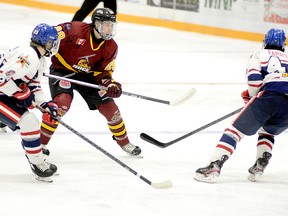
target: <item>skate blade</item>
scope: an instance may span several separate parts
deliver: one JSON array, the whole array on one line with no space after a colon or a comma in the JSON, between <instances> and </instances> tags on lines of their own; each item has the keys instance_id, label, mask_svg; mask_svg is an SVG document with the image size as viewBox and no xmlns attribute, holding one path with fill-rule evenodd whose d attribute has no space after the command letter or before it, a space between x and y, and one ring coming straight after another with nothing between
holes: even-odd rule
<instances>
[{"instance_id":1,"label":"skate blade","mask_svg":"<svg viewBox=\"0 0 288 216\"><path fill-rule=\"evenodd\" d=\"M61 174L57 172L56 172L52 175L55 176L59 176Z\"/></svg>"},{"instance_id":2,"label":"skate blade","mask_svg":"<svg viewBox=\"0 0 288 216\"><path fill-rule=\"evenodd\" d=\"M134 158L138 158L142 159L144 156L141 154L137 155L129 155Z\"/></svg>"},{"instance_id":3,"label":"skate blade","mask_svg":"<svg viewBox=\"0 0 288 216\"><path fill-rule=\"evenodd\" d=\"M260 174L249 174L248 176L248 180L254 182L256 182L259 178Z\"/></svg>"},{"instance_id":4,"label":"skate blade","mask_svg":"<svg viewBox=\"0 0 288 216\"><path fill-rule=\"evenodd\" d=\"M39 181L50 183L54 182L53 181L53 179L49 177L44 177L36 176L35 179Z\"/></svg>"},{"instance_id":5,"label":"skate blade","mask_svg":"<svg viewBox=\"0 0 288 216\"><path fill-rule=\"evenodd\" d=\"M202 174L196 173L195 178L194 176L194 180L201 182L208 183L215 183L218 177L219 176L214 175L206 176Z\"/></svg>"},{"instance_id":6,"label":"skate blade","mask_svg":"<svg viewBox=\"0 0 288 216\"><path fill-rule=\"evenodd\" d=\"M133 155L127 152L126 152L130 157L135 158L143 158L143 155L141 153L138 155Z\"/></svg>"}]
</instances>

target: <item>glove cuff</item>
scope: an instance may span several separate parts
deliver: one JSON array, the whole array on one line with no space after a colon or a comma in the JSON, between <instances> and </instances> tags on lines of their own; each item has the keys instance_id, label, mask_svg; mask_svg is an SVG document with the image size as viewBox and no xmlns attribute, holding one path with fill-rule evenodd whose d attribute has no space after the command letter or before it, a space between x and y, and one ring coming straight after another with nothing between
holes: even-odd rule
<instances>
[{"instance_id":1,"label":"glove cuff","mask_svg":"<svg viewBox=\"0 0 288 216\"><path fill-rule=\"evenodd\" d=\"M28 98L30 96L31 92L29 88L28 87L26 91L26 89L22 91L18 91L13 94L13 98L14 97L19 100L24 100Z\"/></svg>"},{"instance_id":2,"label":"glove cuff","mask_svg":"<svg viewBox=\"0 0 288 216\"><path fill-rule=\"evenodd\" d=\"M107 87L115 81L111 79L102 79L101 81L103 86Z\"/></svg>"}]
</instances>

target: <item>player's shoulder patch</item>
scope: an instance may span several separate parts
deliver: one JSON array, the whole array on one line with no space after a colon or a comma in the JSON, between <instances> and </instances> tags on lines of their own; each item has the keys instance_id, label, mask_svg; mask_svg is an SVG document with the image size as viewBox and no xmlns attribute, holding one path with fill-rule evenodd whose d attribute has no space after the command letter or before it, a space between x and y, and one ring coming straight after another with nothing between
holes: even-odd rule
<instances>
[{"instance_id":1,"label":"player's shoulder patch","mask_svg":"<svg viewBox=\"0 0 288 216\"><path fill-rule=\"evenodd\" d=\"M59 86L62 88L66 89L70 89L71 87L71 83L68 81L64 80L60 80L59 82Z\"/></svg>"}]
</instances>

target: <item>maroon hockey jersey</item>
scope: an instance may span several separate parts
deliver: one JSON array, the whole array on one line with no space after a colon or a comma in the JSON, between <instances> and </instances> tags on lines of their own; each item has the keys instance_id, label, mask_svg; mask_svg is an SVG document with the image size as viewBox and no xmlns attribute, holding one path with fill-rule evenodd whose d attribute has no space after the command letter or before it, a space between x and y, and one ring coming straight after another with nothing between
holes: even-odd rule
<instances>
[{"instance_id":1,"label":"maroon hockey jersey","mask_svg":"<svg viewBox=\"0 0 288 216\"><path fill-rule=\"evenodd\" d=\"M68 72L81 73L93 73L94 76L103 75L109 73L111 77L115 67L115 59L117 55L118 47L117 43L112 39L110 40L96 39L93 33L91 33L91 25L83 22L68 22L66 23L62 23L55 27L57 29L59 37L61 41L58 53L52 57L52 62L55 69L61 69L68 70Z\"/></svg>"}]
</instances>

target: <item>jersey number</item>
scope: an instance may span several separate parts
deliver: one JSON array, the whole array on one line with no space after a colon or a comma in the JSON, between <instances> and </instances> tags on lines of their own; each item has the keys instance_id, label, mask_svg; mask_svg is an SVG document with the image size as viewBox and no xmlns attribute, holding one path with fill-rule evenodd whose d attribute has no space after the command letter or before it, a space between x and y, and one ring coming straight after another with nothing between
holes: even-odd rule
<instances>
[{"instance_id":1,"label":"jersey number","mask_svg":"<svg viewBox=\"0 0 288 216\"><path fill-rule=\"evenodd\" d=\"M283 68L281 62L278 57L276 57L272 56L269 60L269 62L267 68L267 72L270 73L284 73L286 72L286 68L284 66Z\"/></svg>"}]
</instances>

